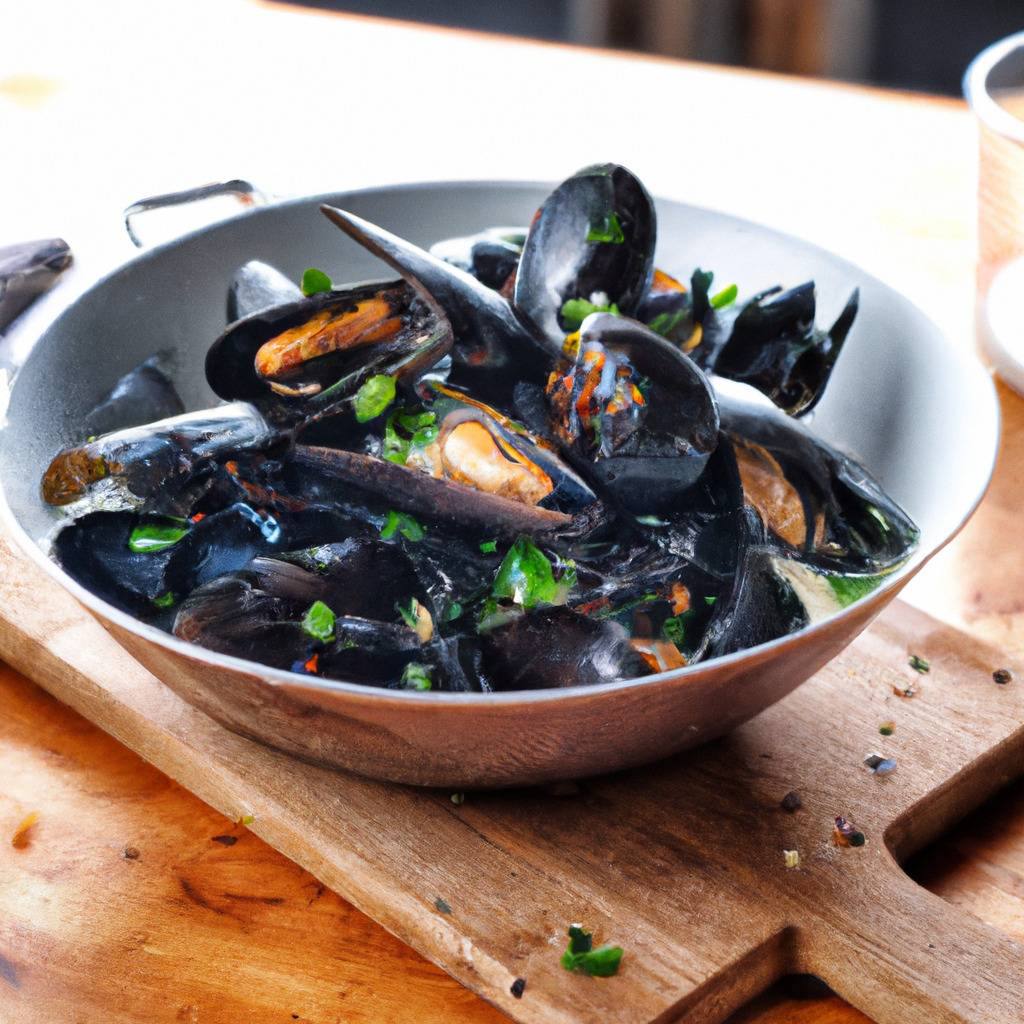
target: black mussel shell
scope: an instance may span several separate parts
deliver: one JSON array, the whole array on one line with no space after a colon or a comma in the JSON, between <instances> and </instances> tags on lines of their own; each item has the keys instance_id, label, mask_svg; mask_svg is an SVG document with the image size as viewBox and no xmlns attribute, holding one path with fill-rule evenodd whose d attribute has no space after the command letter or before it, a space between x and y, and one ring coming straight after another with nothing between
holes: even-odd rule
<instances>
[{"instance_id":1,"label":"black mussel shell","mask_svg":"<svg viewBox=\"0 0 1024 1024\"><path fill-rule=\"evenodd\" d=\"M431 254L465 271L492 290L498 291L508 298L514 285L514 277L527 232L525 228L491 228L475 235L443 240L432 245L429 250Z\"/></svg>"},{"instance_id":2,"label":"black mussel shell","mask_svg":"<svg viewBox=\"0 0 1024 1024\"><path fill-rule=\"evenodd\" d=\"M355 215L324 205L321 212L352 239L382 260L436 301L450 322L454 336L452 381L471 388L483 400L493 403L508 395L515 380L542 380L547 370L547 361L538 342L519 320L506 300L465 271Z\"/></svg>"},{"instance_id":3,"label":"black mussel shell","mask_svg":"<svg viewBox=\"0 0 1024 1024\"><path fill-rule=\"evenodd\" d=\"M247 401L257 406L272 422L293 425L336 413L347 407L362 384L373 375L387 375L410 381L444 357L451 345L451 327L433 303L423 301L418 291L403 282L371 284L320 294L253 313L230 325L206 353L207 382L222 399Z\"/></svg>"},{"instance_id":4,"label":"black mussel shell","mask_svg":"<svg viewBox=\"0 0 1024 1024\"><path fill-rule=\"evenodd\" d=\"M583 299L601 305L614 304L623 315L632 317L651 284L656 236L656 216L651 198L637 177L621 165L603 164L585 168L563 182L548 196L531 225L517 270L514 297L515 310L543 336L552 350L560 353L565 336L574 328L562 319L562 307L568 299Z\"/></svg>"},{"instance_id":5,"label":"black mussel shell","mask_svg":"<svg viewBox=\"0 0 1024 1024\"><path fill-rule=\"evenodd\" d=\"M229 288L227 300L227 324L270 308L282 306L299 301L303 298L303 293L297 285L273 266L258 260L252 260L240 267L233 276Z\"/></svg>"},{"instance_id":6,"label":"black mussel shell","mask_svg":"<svg viewBox=\"0 0 1024 1024\"><path fill-rule=\"evenodd\" d=\"M859 292L855 289L833 327L826 332L815 327L816 298L814 282L809 282L788 290L764 293L743 306L732 325L731 331L713 360L713 371L721 376L751 385L790 415L805 413L815 406L823 393L855 318L859 301Z\"/></svg>"},{"instance_id":7,"label":"black mussel shell","mask_svg":"<svg viewBox=\"0 0 1024 1024\"><path fill-rule=\"evenodd\" d=\"M654 513L670 505L699 479L718 442L718 413L714 394L705 375L680 351L641 323L611 314L591 314L581 326L578 356L574 364L564 364L552 375L547 388L552 430L567 454L600 490L611 493L623 507L636 514ZM522 411L519 398L529 398L521 387L517 392L517 410ZM586 397L589 420L579 410ZM610 371L616 365L622 382Z\"/></svg>"},{"instance_id":8,"label":"black mussel shell","mask_svg":"<svg viewBox=\"0 0 1024 1024\"><path fill-rule=\"evenodd\" d=\"M179 488L214 458L229 458L234 454L268 449L277 437L258 412L248 404L238 403L191 413L112 433L55 455L44 475L41 487L42 499L50 505L67 506L84 499L93 507L109 511L135 509L145 505L155 511L180 511L176 503Z\"/></svg>"},{"instance_id":9,"label":"black mussel shell","mask_svg":"<svg viewBox=\"0 0 1024 1024\"><path fill-rule=\"evenodd\" d=\"M130 427L179 416L185 413L184 405L173 384L165 372L165 358L159 354L149 358L120 378L108 394L84 419L83 428L90 435L99 436Z\"/></svg>"},{"instance_id":10,"label":"black mussel shell","mask_svg":"<svg viewBox=\"0 0 1024 1024\"><path fill-rule=\"evenodd\" d=\"M646 663L633 649L625 629L617 623L593 619L564 607L554 607L526 614L486 634L482 640L482 672L495 690L526 690L591 685L648 674Z\"/></svg>"},{"instance_id":11,"label":"black mussel shell","mask_svg":"<svg viewBox=\"0 0 1024 1024\"><path fill-rule=\"evenodd\" d=\"M918 541L919 530L904 510L899 507L861 466L815 437L798 422L773 409L719 395L723 435L728 435L735 451L747 502L758 509L776 544L823 569L842 573L885 572L904 562Z\"/></svg>"},{"instance_id":12,"label":"black mussel shell","mask_svg":"<svg viewBox=\"0 0 1024 1024\"><path fill-rule=\"evenodd\" d=\"M26 242L0 247L0 333L7 328L22 311L51 287L72 262L71 250L63 239L56 238Z\"/></svg>"}]
</instances>

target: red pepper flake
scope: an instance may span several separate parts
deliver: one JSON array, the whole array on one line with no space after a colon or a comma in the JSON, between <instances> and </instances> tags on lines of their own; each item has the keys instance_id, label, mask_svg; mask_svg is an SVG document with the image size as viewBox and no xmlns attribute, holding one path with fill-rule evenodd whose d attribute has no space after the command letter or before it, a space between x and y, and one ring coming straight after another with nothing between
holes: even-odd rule
<instances>
[{"instance_id":1,"label":"red pepper flake","mask_svg":"<svg viewBox=\"0 0 1024 1024\"><path fill-rule=\"evenodd\" d=\"M230 460L225 463L225 468L230 475L237 476L239 471L237 462L233 460Z\"/></svg>"},{"instance_id":2,"label":"red pepper flake","mask_svg":"<svg viewBox=\"0 0 1024 1024\"><path fill-rule=\"evenodd\" d=\"M908 684L902 687L895 684L892 688L894 695L903 698L908 699L912 698L916 695L917 691L913 684Z\"/></svg>"},{"instance_id":3,"label":"red pepper flake","mask_svg":"<svg viewBox=\"0 0 1024 1024\"><path fill-rule=\"evenodd\" d=\"M206 516L206 514L201 512L197 512L189 518L192 523L197 523L203 520Z\"/></svg>"},{"instance_id":4,"label":"red pepper flake","mask_svg":"<svg viewBox=\"0 0 1024 1024\"><path fill-rule=\"evenodd\" d=\"M318 665L319 653L317 652L312 655L304 664L304 669L311 674L316 674L318 671Z\"/></svg>"}]
</instances>

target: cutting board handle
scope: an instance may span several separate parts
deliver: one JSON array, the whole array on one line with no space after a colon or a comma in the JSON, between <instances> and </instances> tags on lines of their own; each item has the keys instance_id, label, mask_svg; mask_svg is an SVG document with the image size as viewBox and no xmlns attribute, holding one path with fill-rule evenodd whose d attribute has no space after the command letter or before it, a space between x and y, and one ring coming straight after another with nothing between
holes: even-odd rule
<instances>
[{"instance_id":1,"label":"cutting board handle","mask_svg":"<svg viewBox=\"0 0 1024 1024\"><path fill-rule=\"evenodd\" d=\"M913 882L894 862L881 878L866 878L854 883L849 912L842 921L826 922L806 932L807 969L825 980L836 992L879 1024L1022 1024L1024 1020L1024 946Z\"/></svg>"}]
</instances>

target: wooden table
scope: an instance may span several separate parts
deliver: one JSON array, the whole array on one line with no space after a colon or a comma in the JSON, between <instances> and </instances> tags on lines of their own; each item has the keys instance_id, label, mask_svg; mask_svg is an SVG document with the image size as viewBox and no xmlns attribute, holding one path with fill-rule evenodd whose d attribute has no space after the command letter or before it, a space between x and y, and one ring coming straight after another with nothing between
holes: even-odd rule
<instances>
[{"instance_id":1,"label":"wooden table","mask_svg":"<svg viewBox=\"0 0 1024 1024\"><path fill-rule=\"evenodd\" d=\"M86 6L69 1L8 12L0 47L0 136L7 141L0 219L6 239L64 233L80 256L72 290L127 254L116 214L132 198L210 179L246 175L277 192L291 194L417 178L500 177L557 178L592 160L615 158L632 166L657 193L732 211L806 236L867 266L914 298L954 337L972 344L974 132L960 103L283 9L236 0L153 3L141 28L136 5L102 0ZM0 666L0 835L9 835L26 810L41 812L27 849L0 851L0 1018L34 1022L274 1022L489 1021L502 1017L243 828L223 818L22 677ZM969 527L921 576L908 595L928 611L1013 649L1024 649L1024 552L1015 540L1024 467L1024 402L1004 390L1004 447L993 489ZM1017 785L909 867L922 882L1016 938L1024 938L1024 786ZM799 997L779 987L737 1016L745 1024L864 1021L834 996ZM417 127L407 142L398 125ZM16 948L18 967L3 956Z\"/></svg>"}]
</instances>

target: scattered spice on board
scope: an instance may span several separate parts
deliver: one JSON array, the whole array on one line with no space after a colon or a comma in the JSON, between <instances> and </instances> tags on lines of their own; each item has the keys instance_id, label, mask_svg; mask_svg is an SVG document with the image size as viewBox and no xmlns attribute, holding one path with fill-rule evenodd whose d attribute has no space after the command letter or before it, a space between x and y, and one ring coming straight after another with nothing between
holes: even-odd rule
<instances>
[{"instance_id":1,"label":"scattered spice on board","mask_svg":"<svg viewBox=\"0 0 1024 1024\"><path fill-rule=\"evenodd\" d=\"M796 869L800 867L801 861L799 852L795 850L783 850L784 864L787 869Z\"/></svg>"},{"instance_id":2,"label":"scattered spice on board","mask_svg":"<svg viewBox=\"0 0 1024 1024\"><path fill-rule=\"evenodd\" d=\"M213 841L227 847L231 847L237 843L237 837L229 834L216 835L218 836L211 837L211 841Z\"/></svg>"},{"instance_id":3,"label":"scattered spice on board","mask_svg":"<svg viewBox=\"0 0 1024 1024\"><path fill-rule=\"evenodd\" d=\"M437 898L434 902L435 907L441 914L452 914L452 907L442 898Z\"/></svg>"},{"instance_id":4,"label":"scattered spice on board","mask_svg":"<svg viewBox=\"0 0 1024 1024\"><path fill-rule=\"evenodd\" d=\"M466 798L464 792L453 792L450 797L451 803L457 806L464 804Z\"/></svg>"},{"instance_id":5,"label":"scattered spice on board","mask_svg":"<svg viewBox=\"0 0 1024 1024\"><path fill-rule=\"evenodd\" d=\"M140 855L140 851L135 846L128 846L123 851L123 855L124 859L133 860L137 860Z\"/></svg>"},{"instance_id":6,"label":"scattered spice on board","mask_svg":"<svg viewBox=\"0 0 1024 1024\"><path fill-rule=\"evenodd\" d=\"M916 695L917 691L913 684L909 684L905 686L900 686L894 685L892 688L894 695L907 699L912 698Z\"/></svg>"},{"instance_id":7,"label":"scattered spice on board","mask_svg":"<svg viewBox=\"0 0 1024 1024\"><path fill-rule=\"evenodd\" d=\"M1007 685L1012 681L1013 676L1010 670L1003 668L994 671L992 675L994 682L1000 685Z\"/></svg>"},{"instance_id":8,"label":"scattered spice on board","mask_svg":"<svg viewBox=\"0 0 1024 1024\"><path fill-rule=\"evenodd\" d=\"M793 813L802 808L802 799L797 791L793 790L786 793L780 802L780 806L789 813Z\"/></svg>"},{"instance_id":9,"label":"scattered spice on board","mask_svg":"<svg viewBox=\"0 0 1024 1024\"><path fill-rule=\"evenodd\" d=\"M622 947L606 945L594 949L592 933L585 931L581 924L573 924L568 927L569 944L561 959L561 964L566 971L579 971L593 977L608 977L617 973L623 954Z\"/></svg>"},{"instance_id":10,"label":"scattered spice on board","mask_svg":"<svg viewBox=\"0 0 1024 1024\"><path fill-rule=\"evenodd\" d=\"M523 995L526 985L526 979L519 977L514 980L510 988L510 991L513 997L517 999L521 999Z\"/></svg>"},{"instance_id":11,"label":"scattered spice on board","mask_svg":"<svg viewBox=\"0 0 1024 1024\"><path fill-rule=\"evenodd\" d=\"M908 663L910 667L920 674L927 674L930 670L930 663L925 659L913 653L909 659Z\"/></svg>"},{"instance_id":12,"label":"scattered spice on board","mask_svg":"<svg viewBox=\"0 0 1024 1024\"><path fill-rule=\"evenodd\" d=\"M841 846L860 847L865 845L866 837L852 822L841 816L836 816L833 838L836 845Z\"/></svg>"},{"instance_id":13,"label":"scattered spice on board","mask_svg":"<svg viewBox=\"0 0 1024 1024\"><path fill-rule=\"evenodd\" d=\"M877 753L871 753L865 757L864 763L874 774L882 776L890 774L896 769L896 760L893 758L887 758Z\"/></svg>"},{"instance_id":14,"label":"scattered spice on board","mask_svg":"<svg viewBox=\"0 0 1024 1024\"><path fill-rule=\"evenodd\" d=\"M250 826L254 821L254 816L251 814L245 814L238 819L236 823L243 826Z\"/></svg>"},{"instance_id":15,"label":"scattered spice on board","mask_svg":"<svg viewBox=\"0 0 1024 1024\"><path fill-rule=\"evenodd\" d=\"M883 736L890 736L894 734L896 728L895 723L891 721L887 721L882 723L879 727L879 733Z\"/></svg>"},{"instance_id":16,"label":"scattered spice on board","mask_svg":"<svg viewBox=\"0 0 1024 1024\"><path fill-rule=\"evenodd\" d=\"M23 818L13 833L11 841L12 846L20 849L28 846L28 834L39 818L39 811L32 811Z\"/></svg>"}]
</instances>

